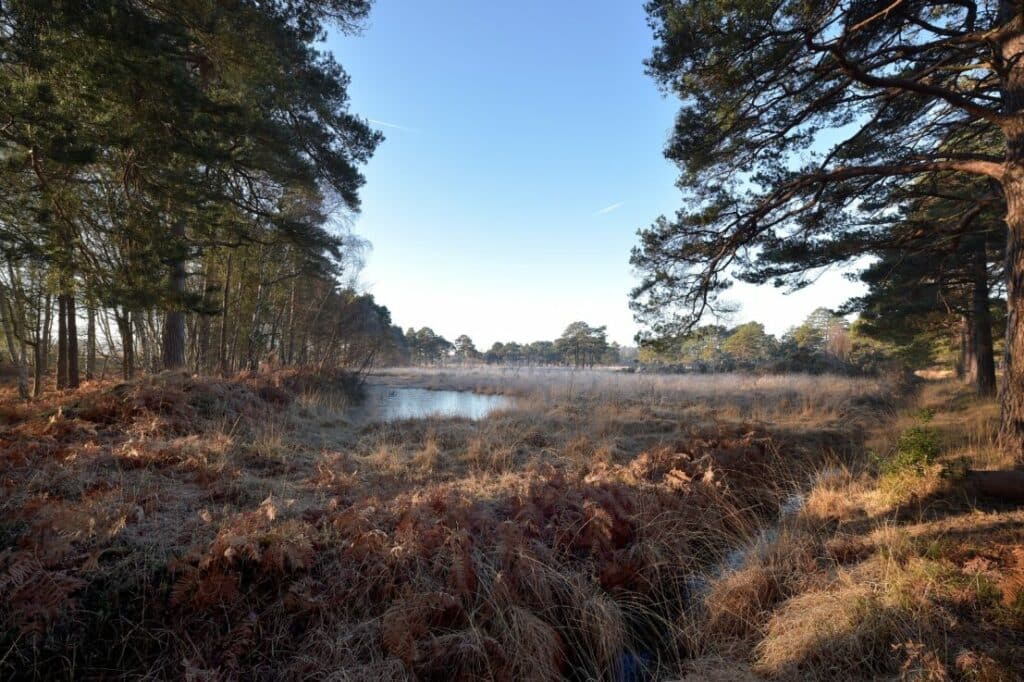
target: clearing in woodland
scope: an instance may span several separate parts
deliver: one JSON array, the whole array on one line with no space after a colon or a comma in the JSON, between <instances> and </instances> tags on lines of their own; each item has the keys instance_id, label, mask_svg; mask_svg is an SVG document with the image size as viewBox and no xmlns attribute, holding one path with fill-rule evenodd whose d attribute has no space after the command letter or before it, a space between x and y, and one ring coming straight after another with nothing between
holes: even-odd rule
<instances>
[{"instance_id":1,"label":"clearing in woodland","mask_svg":"<svg viewBox=\"0 0 1024 682\"><path fill-rule=\"evenodd\" d=\"M344 378L285 371L222 380L167 373L129 383L86 385L31 405L5 400L0 466L2 481L0 584L4 677L156 676L381 679L655 679L736 671L795 678L895 674L909 670L1012 671L1021 665L1022 547L1019 512L975 505L958 457L992 457L986 436L993 406L971 402L945 384L928 385L916 400L910 386L882 380L832 377L643 376L601 372L461 372L393 371L382 379L392 384L483 390L517 396L512 406L477 421L442 417L373 424L350 424L344 409L354 389ZM909 418L905 405L917 400L929 409Z\"/></svg>"}]
</instances>

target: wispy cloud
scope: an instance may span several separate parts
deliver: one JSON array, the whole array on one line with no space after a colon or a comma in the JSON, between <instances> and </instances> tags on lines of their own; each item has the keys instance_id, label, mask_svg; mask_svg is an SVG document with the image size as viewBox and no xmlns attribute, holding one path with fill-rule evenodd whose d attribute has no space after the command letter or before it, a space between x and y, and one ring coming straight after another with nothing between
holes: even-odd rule
<instances>
[{"instance_id":1,"label":"wispy cloud","mask_svg":"<svg viewBox=\"0 0 1024 682\"><path fill-rule=\"evenodd\" d=\"M370 118L369 122L378 126L409 132L419 132L419 130L414 128L409 127L376 119Z\"/></svg>"},{"instance_id":2,"label":"wispy cloud","mask_svg":"<svg viewBox=\"0 0 1024 682\"><path fill-rule=\"evenodd\" d=\"M626 203L621 201L612 204L595 212L594 216L595 215L603 215L608 214L617 210L622 207Z\"/></svg>"}]
</instances>

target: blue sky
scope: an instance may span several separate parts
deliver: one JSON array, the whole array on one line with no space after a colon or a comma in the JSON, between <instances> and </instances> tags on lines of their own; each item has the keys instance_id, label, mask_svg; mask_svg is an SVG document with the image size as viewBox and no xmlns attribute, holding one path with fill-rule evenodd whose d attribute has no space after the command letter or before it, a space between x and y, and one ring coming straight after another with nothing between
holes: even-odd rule
<instances>
[{"instance_id":1,"label":"blue sky","mask_svg":"<svg viewBox=\"0 0 1024 682\"><path fill-rule=\"evenodd\" d=\"M481 348L497 341L553 339L574 319L608 327L610 338L628 344L637 330L628 307L628 293L637 280L627 261L638 229L679 208L675 168L661 156L677 104L661 95L642 69L652 43L640 0L473 2L466 0L378 0L361 36L330 36L327 46L350 74L353 112L368 118L388 137L366 169L363 207L353 229L373 244L361 280L403 327L429 326L450 339L467 332ZM798 322L818 305L835 305L855 290L835 272L809 290L787 297L769 287L736 287L728 298L743 305L733 322L757 319L777 333Z\"/></svg>"}]
</instances>

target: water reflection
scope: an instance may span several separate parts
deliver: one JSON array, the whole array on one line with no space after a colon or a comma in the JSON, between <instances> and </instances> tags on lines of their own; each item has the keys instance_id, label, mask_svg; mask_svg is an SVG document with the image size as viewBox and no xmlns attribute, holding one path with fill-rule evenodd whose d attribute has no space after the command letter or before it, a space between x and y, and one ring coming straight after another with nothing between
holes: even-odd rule
<instances>
[{"instance_id":1,"label":"water reflection","mask_svg":"<svg viewBox=\"0 0 1024 682\"><path fill-rule=\"evenodd\" d=\"M375 384L365 386L366 392L365 400L352 410L352 419L362 422L388 422L434 416L467 418L473 420L481 419L495 410L512 406L512 398L499 395L482 395L466 391L434 390L412 387L399 387Z\"/></svg>"}]
</instances>

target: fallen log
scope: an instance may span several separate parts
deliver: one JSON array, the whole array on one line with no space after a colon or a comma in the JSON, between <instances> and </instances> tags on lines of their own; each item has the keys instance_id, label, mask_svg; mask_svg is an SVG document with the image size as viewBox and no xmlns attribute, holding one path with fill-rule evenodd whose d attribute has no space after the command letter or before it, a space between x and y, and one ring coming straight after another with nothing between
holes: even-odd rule
<instances>
[{"instance_id":1,"label":"fallen log","mask_svg":"<svg viewBox=\"0 0 1024 682\"><path fill-rule=\"evenodd\" d=\"M1008 501L1024 502L1024 469L1012 469L1008 470L969 470L966 479L967 483L980 495Z\"/></svg>"}]
</instances>

